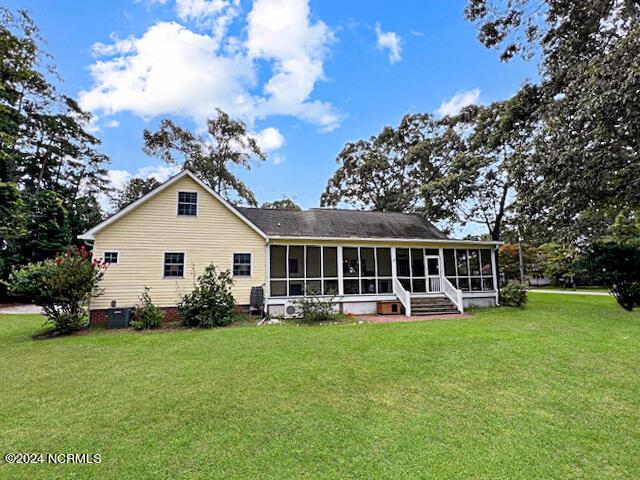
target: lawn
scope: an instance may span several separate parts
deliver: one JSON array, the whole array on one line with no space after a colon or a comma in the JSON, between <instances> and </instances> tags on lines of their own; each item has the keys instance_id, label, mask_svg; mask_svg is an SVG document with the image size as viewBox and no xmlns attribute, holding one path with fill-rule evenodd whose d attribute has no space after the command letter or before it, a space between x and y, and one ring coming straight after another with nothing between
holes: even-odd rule
<instances>
[{"instance_id":1,"label":"lawn","mask_svg":"<svg viewBox=\"0 0 640 480\"><path fill-rule=\"evenodd\" d=\"M140 333L104 331L63 338L32 340L32 334L41 331L42 317L0 315L0 429L2 452L71 452L101 453L100 465L9 465L0 460L0 478L100 477L105 478L420 478L640 478L640 312L626 313L609 297L535 294L524 311L505 308L476 311L471 319L376 325L237 327L217 330Z\"/></svg>"}]
</instances>

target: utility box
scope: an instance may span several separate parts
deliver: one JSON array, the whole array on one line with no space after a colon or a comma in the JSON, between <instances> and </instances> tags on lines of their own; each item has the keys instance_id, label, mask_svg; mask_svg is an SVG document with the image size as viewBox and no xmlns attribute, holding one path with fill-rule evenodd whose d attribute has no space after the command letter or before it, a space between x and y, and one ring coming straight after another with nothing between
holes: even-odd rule
<instances>
[{"instance_id":1,"label":"utility box","mask_svg":"<svg viewBox=\"0 0 640 480\"><path fill-rule=\"evenodd\" d=\"M116 328L127 328L129 327L132 314L132 308L110 308L107 312L107 328L111 329Z\"/></svg>"}]
</instances>

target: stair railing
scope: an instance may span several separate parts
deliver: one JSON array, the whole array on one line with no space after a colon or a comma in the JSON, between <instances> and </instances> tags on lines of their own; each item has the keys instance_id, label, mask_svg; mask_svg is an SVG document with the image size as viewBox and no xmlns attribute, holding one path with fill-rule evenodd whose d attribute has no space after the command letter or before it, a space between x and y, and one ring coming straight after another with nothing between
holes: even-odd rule
<instances>
[{"instance_id":1,"label":"stair railing","mask_svg":"<svg viewBox=\"0 0 640 480\"><path fill-rule=\"evenodd\" d=\"M443 293L447 296L456 307L460 313L464 313L464 307L462 295L462 291L454 287L452 283L445 277L441 275L441 284Z\"/></svg>"},{"instance_id":2,"label":"stair railing","mask_svg":"<svg viewBox=\"0 0 640 480\"><path fill-rule=\"evenodd\" d=\"M397 278L393 278L393 292L404 307L405 311L405 315L411 316L411 296L404 288Z\"/></svg>"}]
</instances>

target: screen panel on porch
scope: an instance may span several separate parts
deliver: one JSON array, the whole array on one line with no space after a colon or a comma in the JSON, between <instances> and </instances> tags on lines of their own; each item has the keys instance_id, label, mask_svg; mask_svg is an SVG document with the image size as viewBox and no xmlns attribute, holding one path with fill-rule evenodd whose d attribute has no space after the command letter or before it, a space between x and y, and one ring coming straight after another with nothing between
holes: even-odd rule
<instances>
[{"instance_id":1,"label":"screen panel on porch","mask_svg":"<svg viewBox=\"0 0 640 480\"><path fill-rule=\"evenodd\" d=\"M293 245L287 246L271 245L270 250L270 295L274 297L313 295L334 295L338 293L338 280L337 247L323 247L312 245Z\"/></svg>"},{"instance_id":2,"label":"screen panel on porch","mask_svg":"<svg viewBox=\"0 0 640 480\"><path fill-rule=\"evenodd\" d=\"M493 273L493 269L490 249L443 249L445 275L448 280L457 288L464 291L494 291Z\"/></svg>"},{"instance_id":3,"label":"screen panel on porch","mask_svg":"<svg viewBox=\"0 0 640 480\"><path fill-rule=\"evenodd\" d=\"M270 286L271 296L334 295L338 293L338 247L323 247L312 245L300 245L280 246L270 246ZM391 248L361 247L342 247L342 256L343 294L348 295L392 294Z\"/></svg>"},{"instance_id":4,"label":"screen panel on porch","mask_svg":"<svg viewBox=\"0 0 640 480\"><path fill-rule=\"evenodd\" d=\"M386 247L343 247L342 251L343 255L343 290L345 295L361 295L388 294L392 292L392 288L391 249Z\"/></svg>"}]
</instances>

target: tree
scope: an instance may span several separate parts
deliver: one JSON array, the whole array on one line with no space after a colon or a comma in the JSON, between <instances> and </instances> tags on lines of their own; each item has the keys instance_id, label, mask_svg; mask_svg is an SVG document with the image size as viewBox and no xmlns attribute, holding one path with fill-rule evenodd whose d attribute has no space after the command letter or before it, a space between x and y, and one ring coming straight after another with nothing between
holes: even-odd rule
<instances>
[{"instance_id":1,"label":"tree","mask_svg":"<svg viewBox=\"0 0 640 480\"><path fill-rule=\"evenodd\" d=\"M405 115L397 128L385 127L382 132L368 140L360 140L346 145L335 160L340 166L329 181L325 190L321 197L321 206L336 206L343 202L359 209L381 211L412 212L418 208L421 179L427 174L427 170L423 170L412 151L418 143L436 135L440 129L437 123L429 114Z\"/></svg>"},{"instance_id":2,"label":"tree","mask_svg":"<svg viewBox=\"0 0 640 480\"><path fill-rule=\"evenodd\" d=\"M251 159L265 160L266 156L259 148L254 138L247 133L246 126L243 122L231 119L223 110L217 109L217 118L207 120L207 136L194 135L168 119L161 120L159 129L155 132L144 130L144 151L149 155L158 156L166 162L173 165L179 165L196 173L215 191L231 202L242 201L255 207L257 203L254 195L248 187L231 172L230 165L251 169ZM183 160L175 157L177 153Z\"/></svg>"},{"instance_id":3,"label":"tree","mask_svg":"<svg viewBox=\"0 0 640 480\"><path fill-rule=\"evenodd\" d=\"M271 202L266 202L261 205L261 208L266 209L291 210L295 210L298 211L302 209L297 205L294 200L286 196L283 196L282 199Z\"/></svg>"},{"instance_id":4,"label":"tree","mask_svg":"<svg viewBox=\"0 0 640 480\"><path fill-rule=\"evenodd\" d=\"M440 148L445 150L439 155L433 155L433 150L428 148L432 161L440 157L436 164L439 174L424 182L422 186L426 215L434 219L443 219L455 224L463 226L470 222L484 225L491 240L499 240L516 196L519 174L530 150L530 140L533 127L529 111L534 88L524 88L518 95L506 102L496 102L486 107L471 106L466 108L457 116L442 121L449 131L441 137ZM417 150L425 150L420 144Z\"/></svg>"},{"instance_id":5,"label":"tree","mask_svg":"<svg viewBox=\"0 0 640 480\"><path fill-rule=\"evenodd\" d=\"M619 212L610 228L611 237L615 242L623 243L633 241L640 241L640 215L636 215L635 212L629 211L622 211Z\"/></svg>"},{"instance_id":6,"label":"tree","mask_svg":"<svg viewBox=\"0 0 640 480\"><path fill-rule=\"evenodd\" d=\"M23 259L19 247L20 243L24 241L28 233L27 226L27 214L25 205L21 194L16 183L10 183L0 182L0 279L4 279L8 278L10 272L13 267L21 263ZM6 295L6 289L4 284L0 281L0 299Z\"/></svg>"},{"instance_id":7,"label":"tree","mask_svg":"<svg viewBox=\"0 0 640 480\"><path fill-rule=\"evenodd\" d=\"M37 27L25 11L20 10L15 14L0 6L0 126L0 182L4 182L0 193L15 212L6 218L9 226L19 217L28 235L15 235L3 238L0 250L0 281L6 281L10 267L29 260L38 260L60 252L93 222L97 223L103 216L95 195L108 191L107 164L110 159L96 150L100 142L87 130L92 116L80 108L75 100L59 93L50 79L58 78L50 57L40 48L43 40ZM13 183L15 187L6 187L6 183Z\"/></svg>"},{"instance_id":8,"label":"tree","mask_svg":"<svg viewBox=\"0 0 640 480\"><path fill-rule=\"evenodd\" d=\"M532 224L554 229L555 236L574 243L584 243L605 233L603 229L622 208L637 208L640 203L640 116L635 114L640 98L640 77L636 74L640 66L640 3L630 0L528 0L512 1L468 0L466 17L478 24L480 41L488 47L502 48L502 59L506 61L518 54L530 59L538 52L541 60L541 80L538 86L539 105L536 111L540 124L535 140L535 154L524 173L520 193L520 207Z\"/></svg>"},{"instance_id":9,"label":"tree","mask_svg":"<svg viewBox=\"0 0 640 480\"><path fill-rule=\"evenodd\" d=\"M27 226L28 234L22 246L23 250L23 257L29 262L38 262L55 256L65 250L72 240L72 233L70 228L68 211L65 207L62 197L58 194L49 190L44 190L35 193L28 198L27 209L28 221Z\"/></svg>"},{"instance_id":10,"label":"tree","mask_svg":"<svg viewBox=\"0 0 640 480\"><path fill-rule=\"evenodd\" d=\"M42 40L38 29L26 12L21 10L15 15L5 8L0 8L0 56L3 60L0 72L0 181L19 181L25 189L31 192L46 189L54 191L73 201L83 187L101 190L107 186L106 171L103 166L108 161L107 157L98 153L93 149L101 142L86 130L91 120L91 115L81 110L76 101L67 96L59 94L47 76L57 77L55 69L48 61L50 57L39 48Z\"/></svg>"},{"instance_id":11,"label":"tree","mask_svg":"<svg viewBox=\"0 0 640 480\"><path fill-rule=\"evenodd\" d=\"M112 205L115 210L120 210L128 205L132 203L159 186L161 183L152 177L146 179L140 178L131 178L123 188L115 192L115 196L112 199Z\"/></svg>"},{"instance_id":12,"label":"tree","mask_svg":"<svg viewBox=\"0 0 640 480\"><path fill-rule=\"evenodd\" d=\"M519 257L518 244L506 243L499 247L499 261L501 272L500 272L504 277L505 283L511 280L519 280L520 275L519 272Z\"/></svg>"},{"instance_id":13,"label":"tree","mask_svg":"<svg viewBox=\"0 0 640 480\"><path fill-rule=\"evenodd\" d=\"M541 245L534 250L532 261L543 276L551 279L553 285L558 285L563 278L565 279L574 276L573 264L575 259L575 254L571 249L554 242L550 242Z\"/></svg>"}]
</instances>

